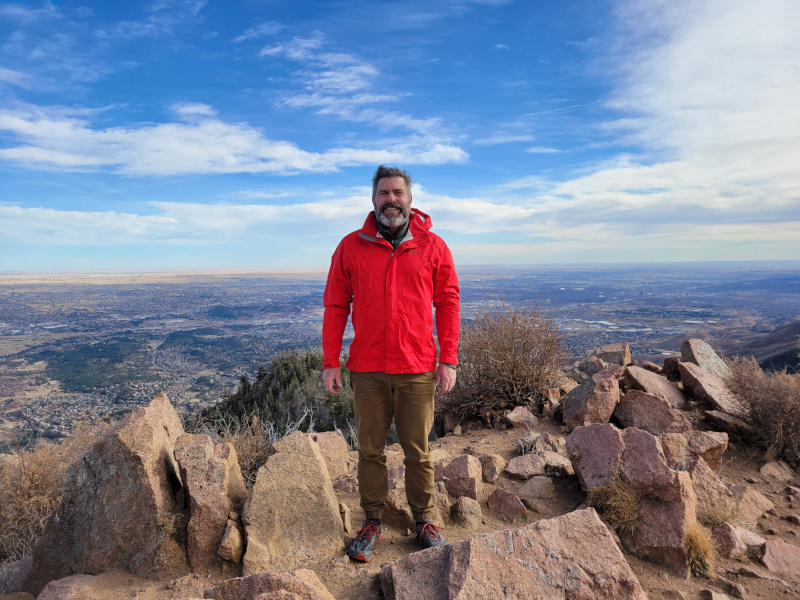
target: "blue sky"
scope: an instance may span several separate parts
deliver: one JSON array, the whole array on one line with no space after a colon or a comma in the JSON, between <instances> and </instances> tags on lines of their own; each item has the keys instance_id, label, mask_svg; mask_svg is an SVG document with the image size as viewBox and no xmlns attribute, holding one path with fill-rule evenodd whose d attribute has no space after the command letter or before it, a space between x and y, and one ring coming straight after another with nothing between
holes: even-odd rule
<instances>
[{"instance_id":1,"label":"blue sky","mask_svg":"<svg viewBox=\"0 0 800 600\"><path fill-rule=\"evenodd\" d=\"M325 268L340 237L360 226L370 207L370 177L378 163L405 167L414 175L413 205L429 214L461 265L800 259L800 2L793 0L413 0L390 2L358 0L158 0L143 2L0 2L0 270L275 269Z\"/></svg>"}]
</instances>

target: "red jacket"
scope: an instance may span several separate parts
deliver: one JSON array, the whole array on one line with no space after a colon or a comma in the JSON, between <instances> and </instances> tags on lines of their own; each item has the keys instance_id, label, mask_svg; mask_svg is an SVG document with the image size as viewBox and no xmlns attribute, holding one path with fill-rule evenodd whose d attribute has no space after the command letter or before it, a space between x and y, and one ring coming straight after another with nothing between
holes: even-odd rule
<instances>
[{"instance_id":1,"label":"red jacket","mask_svg":"<svg viewBox=\"0 0 800 600\"><path fill-rule=\"evenodd\" d=\"M351 309L354 334L349 353L348 368L358 372L382 372L394 374L431 372L435 370L437 359L433 331L433 305L436 309L436 322L441 361L456 365L460 318L459 286L451 253L441 238L430 231L431 221L427 214L411 208L409 237L394 251L390 242L379 236L374 213L369 214L361 230L347 235L340 243L333 255L323 298L325 308L322 337L324 356L324 368L338 367L343 335Z\"/></svg>"}]
</instances>

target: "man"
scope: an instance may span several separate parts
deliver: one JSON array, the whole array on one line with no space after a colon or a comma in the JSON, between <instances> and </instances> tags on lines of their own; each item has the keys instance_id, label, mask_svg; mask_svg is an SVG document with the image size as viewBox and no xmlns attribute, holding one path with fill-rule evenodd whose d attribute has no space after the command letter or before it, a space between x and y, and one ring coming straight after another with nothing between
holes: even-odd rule
<instances>
[{"instance_id":1,"label":"man","mask_svg":"<svg viewBox=\"0 0 800 600\"><path fill-rule=\"evenodd\" d=\"M347 364L355 397L355 416L359 447L358 475L361 504L367 519L346 553L353 559L370 562L375 542L380 539L382 511L389 491L385 451L387 435L393 418L405 457L407 498L417 525L417 538L424 548L446 544L441 528L432 523L434 478L427 438L434 419L434 393L447 394L455 385L459 326L459 287L451 253L441 238L432 233L429 216L412 207L411 176L403 170L381 166L374 173L372 191L373 209L361 229L346 236L334 252L323 298L325 309L323 322L324 384L328 393L337 393L342 384L339 362L343 335L352 308L353 339ZM436 328L440 351L438 362L434 339L432 304L436 311Z\"/></svg>"}]
</instances>

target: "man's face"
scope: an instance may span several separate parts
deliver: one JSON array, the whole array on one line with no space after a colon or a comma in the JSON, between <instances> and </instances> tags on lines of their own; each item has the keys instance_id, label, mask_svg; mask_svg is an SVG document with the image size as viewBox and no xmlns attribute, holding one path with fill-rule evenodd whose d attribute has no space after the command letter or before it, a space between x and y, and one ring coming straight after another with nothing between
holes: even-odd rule
<instances>
[{"instance_id":1,"label":"man's face","mask_svg":"<svg viewBox=\"0 0 800 600\"><path fill-rule=\"evenodd\" d=\"M377 188L373 202L376 219L385 227L394 233L398 229L403 226L409 217L412 197L407 191L404 178L398 176L382 178L378 181Z\"/></svg>"}]
</instances>

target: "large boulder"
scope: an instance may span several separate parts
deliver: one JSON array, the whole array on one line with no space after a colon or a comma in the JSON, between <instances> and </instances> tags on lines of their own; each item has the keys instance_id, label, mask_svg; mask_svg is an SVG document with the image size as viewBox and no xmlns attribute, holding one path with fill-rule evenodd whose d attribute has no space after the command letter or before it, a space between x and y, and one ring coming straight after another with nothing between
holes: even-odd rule
<instances>
[{"instance_id":1,"label":"large boulder","mask_svg":"<svg viewBox=\"0 0 800 600\"><path fill-rule=\"evenodd\" d=\"M762 548L761 562L769 571L791 574L791 575L800 576L800 547L790 544L779 538L766 542Z\"/></svg>"},{"instance_id":2,"label":"large boulder","mask_svg":"<svg viewBox=\"0 0 800 600\"><path fill-rule=\"evenodd\" d=\"M693 363L701 367L721 379L727 378L730 374L730 370L726 363L718 356L711 346L704 341L699 339L686 339L681 346L681 361L685 363Z\"/></svg>"},{"instance_id":3,"label":"large boulder","mask_svg":"<svg viewBox=\"0 0 800 600\"><path fill-rule=\"evenodd\" d=\"M382 568L380 578L386 600L416 600L422 598L535 598L541 600L576 600L583 599L646 600L646 595L613 539L593 509L584 509L551 519L538 521L516 530L501 530L421 552L414 552Z\"/></svg>"},{"instance_id":4,"label":"large boulder","mask_svg":"<svg viewBox=\"0 0 800 600\"><path fill-rule=\"evenodd\" d=\"M657 435L669 432L683 432L692 429L691 423L680 411L675 409L664 397L646 393L640 390L632 389L626 393L614 411L614 415L624 427L635 427Z\"/></svg>"},{"instance_id":5,"label":"large boulder","mask_svg":"<svg viewBox=\"0 0 800 600\"><path fill-rule=\"evenodd\" d=\"M715 409L738 418L745 419L749 417L749 410L727 387L721 379L712 373L693 363L681 361L678 365L684 389L696 398L710 403Z\"/></svg>"},{"instance_id":6,"label":"large boulder","mask_svg":"<svg viewBox=\"0 0 800 600\"><path fill-rule=\"evenodd\" d=\"M230 579L223 582L218 586L205 592L204 597L216 600L250 600L263 597L299 600L335 600L333 596L319 579L314 571L306 569L293 570L295 571L277 573L273 572L261 572L249 576Z\"/></svg>"},{"instance_id":7,"label":"large boulder","mask_svg":"<svg viewBox=\"0 0 800 600\"><path fill-rule=\"evenodd\" d=\"M711 469L718 469L728 445L728 435L723 432L707 432L691 430L684 433L671 433L661 436L662 447L670 467L682 469L691 461L701 456Z\"/></svg>"},{"instance_id":8,"label":"large boulder","mask_svg":"<svg viewBox=\"0 0 800 600\"><path fill-rule=\"evenodd\" d=\"M321 452L326 464L331 480L335 480L348 474L350 470L351 462L350 452L346 440L338 430L329 432L315 432L307 434L310 438L318 444Z\"/></svg>"},{"instance_id":9,"label":"large boulder","mask_svg":"<svg viewBox=\"0 0 800 600\"><path fill-rule=\"evenodd\" d=\"M192 567L195 571L222 565L217 553L226 531L228 516L232 510L239 513L248 497L235 450L230 443L214 445L208 435L185 434L177 440L175 455L189 500L190 516L187 532L187 552Z\"/></svg>"},{"instance_id":10,"label":"large boulder","mask_svg":"<svg viewBox=\"0 0 800 600\"><path fill-rule=\"evenodd\" d=\"M564 423L569 427L575 427L591 423L607 423L620 400L620 392L617 378L622 368L618 365L612 365L593 375L587 380L567 394L562 402Z\"/></svg>"},{"instance_id":11,"label":"large boulder","mask_svg":"<svg viewBox=\"0 0 800 600\"><path fill-rule=\"evenodd\" d=\"M597 348L592 353L607 363L613 363L625 366L631 364L631 355L628 343L622 342L604 345Z\"/></svg>"},{"instance_id":12,"label":"large boulder","mask_svg":"<svg viewBox=\"0 0 800 600\"><path fill-rule=\"evenodd\" d=\"M96 574L116 568L126 569L136 574L155 577L169 577L188 570L185 551L174 538L181 535L181 525L186 519L179 468L174 458L174 445L184 431L179 417L165 394L160 394L147 406L134 410L109 431L68 468L61 501L33 548L33 566L24 589L37 595L49 581L75 574Z\"/></svg>"},{"instance_id":13,"label":"large boulder","mask_svg":"<svg viewBox=\"0 0 800 600\"><path fill-rule=\"evenodd\" d=\"M626 381L630 388L640 390L655 395L660 396L667 400L673 408L681 408L686 401L680 389L673 383L664 377L651 372L643 368L635 366L628 366L625 370L624 376Z\"/></svg>"},{"instance_id":14,"label":"large boulder","mask_svg":"<svg viewBox=\"0 0 800 600\"><path fill-rule=\"evenodd\" d=\"M578 428L567 438L566 445L570 460L584 490L589 491L597 487L608 487L618 478L620 465L625 447L621 431L612 425L608 424L593 424Z\"/></svg>"},{"instance_id":15,"label":"large boulder","mask_svg":"<svg viewBox=\"0 0 800 600\"><path fill-rule=\"evenodd\" d=\"M275 452L258 471L250 502L243 515L246 531L247 547L243 562L243 576L264 571L284 571L298 568L312 561L330 558L344 551L343 528L338 506L326 465L318 445L298 430L274 445Z\"/></svg>"},{"instance_id":16,"label":"large boulder","mask_svg":"<svg viewBox=\"0 0 800 600\"><path fill-rule=\"evenodd\" d=\"M702 457L698 457L687 463L687 471L690 475L697 502L697 515L708 517L710 521L715 521L719 518L729 518L735 514L736 508L736 499L725 483L715 474Z\"/></svg>"}]
</instances>

